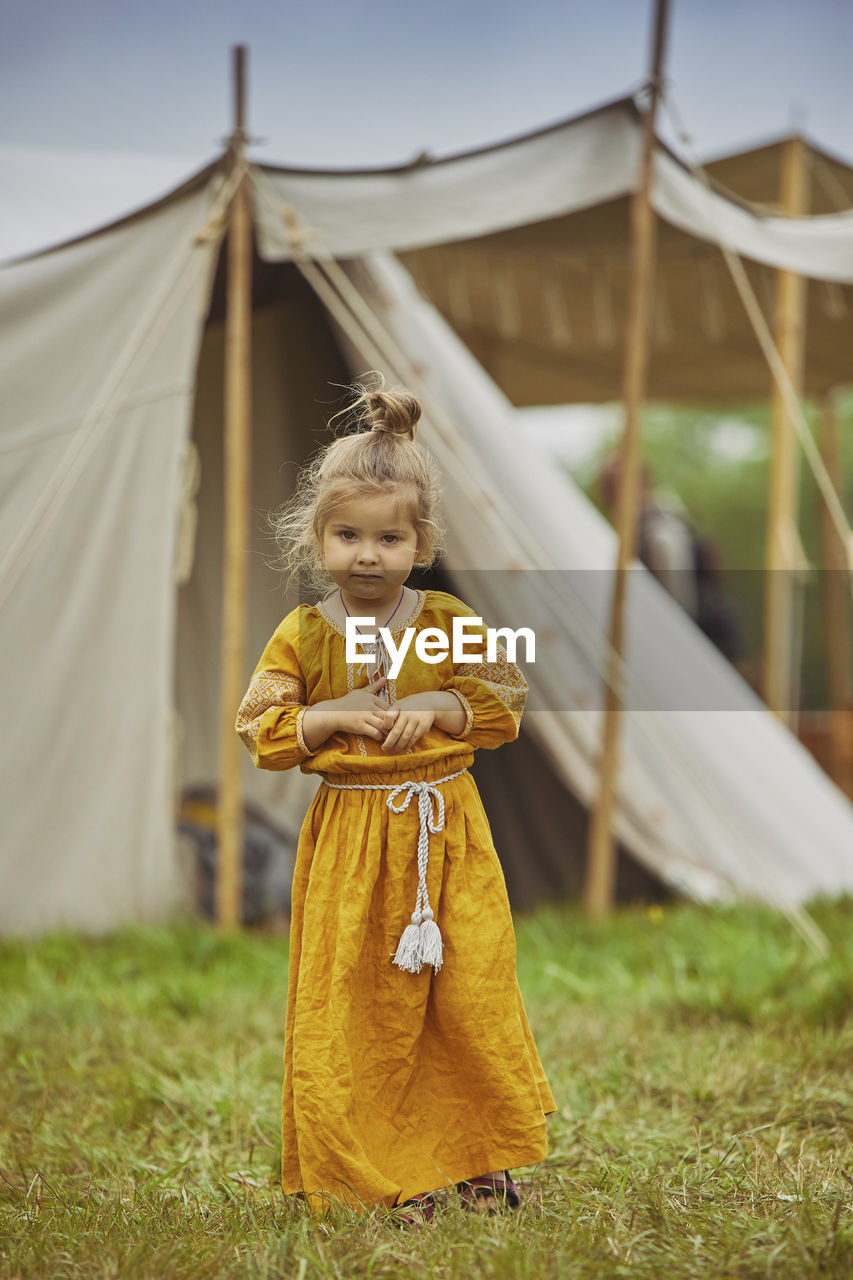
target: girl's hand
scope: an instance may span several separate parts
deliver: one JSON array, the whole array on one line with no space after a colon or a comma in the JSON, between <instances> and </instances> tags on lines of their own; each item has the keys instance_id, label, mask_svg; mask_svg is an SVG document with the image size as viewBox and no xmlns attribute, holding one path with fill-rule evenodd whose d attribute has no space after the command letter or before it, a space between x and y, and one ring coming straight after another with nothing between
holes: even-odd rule
<instances>
[{"instance_id":1,"label":"girl's hand","mask_svg":"<svg viewBox=\"0 0 853 1280\"><path fill-rule=\"evenodd\" d=\"M388 706L376 695L387 683L385 676L377 676L367 685L335 700L333 704L338 722L337 727L341 730L365 736L381 742L385 737L388 725Z\"/></svg>"},{"instance_id":2,"label":"girl's hand","mask_svg":"<svg viewBox=\"0 0 853 1280\"><path fill-rule=\"evenodd\" d=\"M306 745L310 751L316 751L331 734L340 730L357 734L382 742L386 734L388 707L376 694L386 685L386 677L375 677L367 686L339 698L316 703L308 707L302 722L302 734Z\"/></svg>"},{"instance_id":3,"label":"girl's hand","mask_svg":"<svg viewBox=\"0 0 853 1280\"><path fill-rule=\"evenodd\" d=\"M385 712L385 722L388 727L382 747L384 753L400 753L415 745L434 724L436 716L436 706L435 695L429 692L409 696L399 701L396 705Z\"/></svg>"}]
</instances>

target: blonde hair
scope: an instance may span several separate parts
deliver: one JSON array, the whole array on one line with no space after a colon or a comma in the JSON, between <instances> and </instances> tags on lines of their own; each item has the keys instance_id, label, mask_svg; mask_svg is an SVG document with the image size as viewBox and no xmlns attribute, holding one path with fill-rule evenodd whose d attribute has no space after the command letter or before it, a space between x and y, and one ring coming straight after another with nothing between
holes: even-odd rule
<instances>
[{"instance_id":1,"label":"blonde hair","mask_svg":"<svg viewBox=\"0 0 853 1280\"><path fill-rule=\"evenodd\" d=\"M353 388L358 397L345 413L347 432L326 446L301 472L293 498L269 517L279 551L278 564L290 586L295 580L323 594L333 583L323 564L322 533L337 506L361 497L397 492L415 530L419 552L416 567L429 567L440 552L441 529L436 517L440 488L436 467L428 452L414 440L422 409L416 397L404 388L386 389L382 375L376 374L372 385L359 381Z\"/></svg>"}]
</instances>

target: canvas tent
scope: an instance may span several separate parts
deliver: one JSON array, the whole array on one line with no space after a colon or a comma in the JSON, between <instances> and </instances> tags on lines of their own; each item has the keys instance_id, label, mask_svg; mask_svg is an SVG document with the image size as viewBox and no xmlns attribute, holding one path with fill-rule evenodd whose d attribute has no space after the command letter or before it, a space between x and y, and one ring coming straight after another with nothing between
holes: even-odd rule
<instances>
[{"instance_id":1,"label":"canvas tent","mask_svg":"<svg viewBox=\"0 0 853 1280\"><path fill-rule=\"evenodd\" d=\"M216 779L220 591L222 342L221 245L233 176L221 161L198 173L169 197L100 232L3 268L0 364L6 410L0 449L0 624L3 634L3 703L14 732L4 737L0 805L4 818L0 931L33 933L59 924L100 931L126 919L163 917L185 894L173 841L174 798L179 786ZM530 669L529 755L495 755L507 838L533 870L534 889L567 883L580 851L566 815L581 815L594 787L602 642L614 535L579 493L532 457L518 457L512 403L419 292L395 256L510 234L535 238L598 203L625 199L636 170L640 121L631 104L621 103L541 134L453 160L377 173L330 174L251 167L257 243L253 323L254 426L249 654L257 654L287 605L267 567L261 513L280 502L334 407L334 384L374 366L417 386L427 404L423 435L439 459L447 487L448 575L488 619L525 616L549 648ZM853 820L848 803L649 577L638 570L629 601L630 701L616 829L625 851L652 876L701 898L744 892L788 904L853 886ZM798 224L760 216L698 183L662 146L656 153L655 207L679 235L723 236L755 262L790 267L845 288L853 279L853 216L839 215ZM295 823L313 786L305 777L253 773L245 761L248 796ZM201 458L201 484L195 496L195 458Z\"/></svg>"},{"instance_id":2,"label":"canvas tent","mask_svg":"<svg viewBox=\"0 0 853 1280\"><path fill-rule=\"evenodd\" d=\"M400 255L416 282L515 404L594 403L620 399L624 359L624 317L629 265L629 192L615 183L600 185L593 200L561 213L460 241L415 249ZM701 199L701 187L693 181L692 192L702 204L702 218L675 203L685 172L674 158L660 151L657 256L648 397L663 401L764 399L770 382L767 367L716 240L734 221L739 196L770 208L779 191L780 143L722 159L704 166L718 190L729 192L728 218L715 213L714 203ZM837 276L814 281L808 291L806 393L811 395L850 381L849 332L853 290ZM809 150L811 212L826 215L853 207L853 170L812 146ZM751 254L743 241L749 277L767 319L772 319L775 268ZM633 104L620 102L606 111L612 129L634 141ZM597 134L603 120L598 112L586 125ZM631 159L626 156L624 173L630 172Z\"/></svg>"}]
</instances>

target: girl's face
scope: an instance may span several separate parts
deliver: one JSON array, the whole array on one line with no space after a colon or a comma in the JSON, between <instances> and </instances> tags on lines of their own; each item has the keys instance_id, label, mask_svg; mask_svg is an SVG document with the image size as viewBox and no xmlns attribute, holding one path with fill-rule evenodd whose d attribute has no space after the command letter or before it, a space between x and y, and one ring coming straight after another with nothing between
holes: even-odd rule
<instances>
[{"instance_id":1,"label":"girl's face","mask_svg":"<svg viewBox=\"0 0 853 1280\"><path fill-rule=\"evenodd\" d=\"M365 601L377 612L398 597L418 555L417 536L406 507L394 493L361 497L339 504L323 529L322 545L326 568L335 582L351 599Z\"/></svg>"}]
</instances>

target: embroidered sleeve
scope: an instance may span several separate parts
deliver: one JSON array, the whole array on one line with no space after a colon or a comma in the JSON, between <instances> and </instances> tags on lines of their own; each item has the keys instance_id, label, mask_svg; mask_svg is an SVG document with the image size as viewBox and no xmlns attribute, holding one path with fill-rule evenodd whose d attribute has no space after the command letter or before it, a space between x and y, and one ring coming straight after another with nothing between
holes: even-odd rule
<instances>
[{"instance_id":1,"label":"embroidered sleeve","mask_svg":"<svg viewBox=\"0 0 853 1280\"><path fill-rule=\"evenodd\" d=\"M302 731L302 719L307 708L307 690L298 656L300 624L299 610L286 618L268 643L240 706L235 725L237 732L249 751L256 767L263 769L288 769L316 753L308 749Z\"/></svg>"},{"instance_id":2,"label":"embroidered sleeve","mask_svg":"<svg viewBox=\"0 0 853 1280\"><path fill-rule=\"evenodd\" d=\"M475 747L494 748L517 737L529 686L520 667L509 659L505 647L496 641L493 652L488 649L486 627L482 635L482 661L471 660L454 664L452 678L444 683L443 688L457 696L466 712L465 728L455 737L465 740ZM473 617L461 602L455 602L455 607ZM478 649L475 641L467 651L476 654Z\"/></svg>"},{"instance_id":3,"label":"embroidered sleeve","mask_svg":"<svg viewBox=\"0 0 853 1280\"><path fill-rule=\"evenodd\" d=\"M469 701L459 689L451 687L447 691L454 695L459 701L465 713L466 718L464 727L458 734L452 735L461 738L467 737L473 727L474 721L474 713Z\"/></svg>"},{"instance_id":4,"label":"embroidered sleeve","mask_svg":"<svg viewBox=\"0 0 853 1280\"><path fill-rule=\"evenodd\" d=\"M528 684L519 667L509 661L505 648L499 642L496 646L496 662L467 663L457 664L454 668L454 676L458 681L474 681L480 689L474 691L473 697L476 702L478 692L487 693L504 707L514 721L516 737L528 692ZM468 709L474 722L477 722L470 698ZM464 682L462 688L454 687L451 691L461 697ZM469 735L473 726L466 725L465 737Z\"/></svg>"},{"instance_id":5,"label":"embroidered sleeve","mask_svg":"<svg viewBox=\"0 0 853 1280\"><path fill-rule=\"evenodd\" d=\"M295 727L297 742L301 752L304 756L309 757L317 753L306 746L304 738L302 724L305 713L308 709L307 706L302 706L297 714L295 722Z\"/></svg>"},{"instance_id":6,"label":"embroidered sleeve","mask_svg":"<svg viewBox=\"0 0 853 1280\"><path fill-rule=\"evenodd\" d=\"M236 724L237 732L252 754L253 761L257 764L258 740L264 714L274 708L303 707L306 693L304 684L297 678L272 671L261 671L254 675L238 713ZM305 747L300 724L297 729L297 739L301 749L305 755L313 754Z\"/></svg>"}]
</instances>

